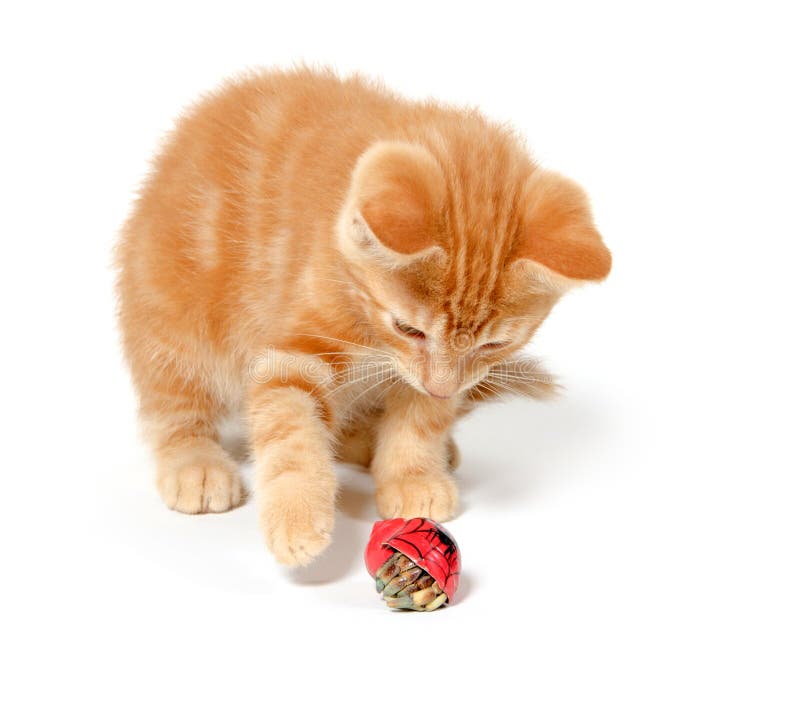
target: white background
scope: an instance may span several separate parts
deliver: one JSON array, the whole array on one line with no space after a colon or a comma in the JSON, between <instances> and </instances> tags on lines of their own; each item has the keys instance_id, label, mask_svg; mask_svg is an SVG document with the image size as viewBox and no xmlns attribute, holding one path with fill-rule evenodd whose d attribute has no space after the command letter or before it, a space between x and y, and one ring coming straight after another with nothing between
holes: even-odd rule
<instances>
[{"instance_id":1,"label":"white background","mask_svg":"<svg viewBox=\"0 0 800 711\"><path fill-rule=\"evenodd\" d=\"M316 7L302 3L16 3L2 14L0 262L3 318L2 606L3 708L200 708L354 707L472 708L511 702L540 709L798 709L800 656L797 415L798 137L797 25L786 3L484 3L337 3ZM118 351L109 252L153 151L181 108L230 73L255 65L287 65L299 59L378 76L406 95L473 104L521 129L538 159L585 184L616 262L608 283L571 294L557 309L533 346L568 385L563 399L551 405L521 402L488 407L461 425L463 513L449 525L463 549L464 583L456 605L436 614L394 614L383 608L360 561L374 512L367 475L342 470L342 503L334 545L320 563L296 575L278 568L260 541L253 504L221 516L188 517L166 510L153 489L150 457L137 438L133 395Z\"/></svg>"}]
</instances>

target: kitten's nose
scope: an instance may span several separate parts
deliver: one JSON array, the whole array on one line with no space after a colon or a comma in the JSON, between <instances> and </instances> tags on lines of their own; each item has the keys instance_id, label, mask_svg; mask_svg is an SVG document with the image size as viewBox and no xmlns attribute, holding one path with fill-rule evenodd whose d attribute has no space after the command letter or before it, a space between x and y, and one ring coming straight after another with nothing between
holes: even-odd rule
<instances>
[{"instance_id":1,"label":"kitten's nose","mask_svg":"<svg viewBox=\"0 0 800 711\"><path fill-rule=\"evenodd\" d=\"M422 385L431 396L441 399L447 399L453 396L459 389L461 381L459 363L454 354L445 350L433 348L425 368L421 374Z\"/></svg>"}]
</instances>

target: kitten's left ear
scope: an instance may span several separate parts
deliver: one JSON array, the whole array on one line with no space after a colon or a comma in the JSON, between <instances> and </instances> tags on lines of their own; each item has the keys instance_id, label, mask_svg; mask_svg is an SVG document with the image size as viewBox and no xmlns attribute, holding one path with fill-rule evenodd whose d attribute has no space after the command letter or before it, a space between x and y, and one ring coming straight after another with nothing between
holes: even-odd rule
<instances>
[{"instance_id":1,"label":"kitten's left ear","mask_svg":"<svg viewBox=\"0 0 800 711\"><path fill-rule=\"evenodd\" d=\"M430 152L422 146L403 142L383 141L374 144L359 158L353 172L347 200L339 219L339 247L351 260L376 262L388 268L396 268L433 256L440 256L443 252L438 239L440 217L445 196L445 181L440 167Z\"/></svg>"},{"instance_id":2,"label":"kitten's left ear","mask_svg":"<svg viewBox=\"0 0 800 711\"><path fill-rule=\"evenodd\" d=\"M558 291L563 291L581 282L603 280L611 269L611 255L594 225L590 207L585 193L577 184L551 171L537 169L528 179L523 190L523 214L519 236L510 258L514 268L521 268L535 280Z\"/></svg>"}]
</instances>

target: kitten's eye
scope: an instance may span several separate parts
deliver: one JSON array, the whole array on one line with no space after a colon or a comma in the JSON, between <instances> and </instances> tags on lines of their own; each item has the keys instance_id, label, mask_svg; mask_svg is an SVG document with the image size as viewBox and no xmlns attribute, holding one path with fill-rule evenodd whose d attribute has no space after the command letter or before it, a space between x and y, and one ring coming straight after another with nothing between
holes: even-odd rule
<instances>
[{"instance_id":1,"label":"kitten's eye","mask_svg":"<svg viewBox=\"0 0 800 711\"><path fill-rule=\"evenodd\" d=\"M496 350L510 345L511 341L504 341L500 342L491 342L483 344L479 347L483 350Z\"/></svg>"},{"instance_id":2,"label":"kitten's eye","mask_svg":"<svg viewBox=\"0 0 800 711\"><path fill-rule=\"evenodd\" d=\"M408 337L421 340L427 338L424 332L400 321L400 320L394 317L394 328L402 334Z\"/></svg>"}]
</instances>

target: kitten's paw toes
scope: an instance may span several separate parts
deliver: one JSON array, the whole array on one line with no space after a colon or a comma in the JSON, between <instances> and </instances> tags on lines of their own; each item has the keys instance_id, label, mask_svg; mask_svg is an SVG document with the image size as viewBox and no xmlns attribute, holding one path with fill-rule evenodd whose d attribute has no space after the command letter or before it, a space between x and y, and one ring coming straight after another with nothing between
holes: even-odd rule
<instances>
[{"instance_id":1,"label":"kitten's paw toes","mask_svg":"<svg viewBox=\"0 0 800 711\"><path fill-rule=\"evenodd\" d=\"M183 513L192 514L227 511L243 503L245 493L241 478L232 464L223 460L198 460L160 472L157 481L157 487L162 498L169 507Z\"/></svg>"},{"instance_id":2,"label":"kitten's paw toes","mask_svg":"<svg viewBox=\"0 0 800 711\"><path fill-rule=\"evenodd\" d=\"M304 492L295 488L291 491L282 491L275 486L266 492L265 501L261 508L261 523L267 544L278 562L288 566L306 566L330 545L335 516L334 497L332 491L329 498L320 496L318 492Z\"/></svg>"},{"instance_id":3,"label":"kitten's paw toes","mask_svg":"<svg viewBox=\"0 0 800 711\"><path fill-rule=\"evenodd\" d=\"M458 492L454 481L449 475L443 474L430 475L409 475L395 478L381 484L376 491L377 508L382 518L405 518L424 517L439 521L447 521L455 515L458 507Z\"/></svg>"},{"instance_id":4,"label":"kitten's paw toes","mask_svg":"<svg viewBox=\"0 0 800 711\"><path fill-rule=\"evenodd\" d=\"M268 545L276 559L280 564L291 567L299 567L308 565L329 546L331 539L331 532L324 524L318 523L297 529L289 529L283 526L278 526L268 538Z\"/></svg>"}]
</instances>

